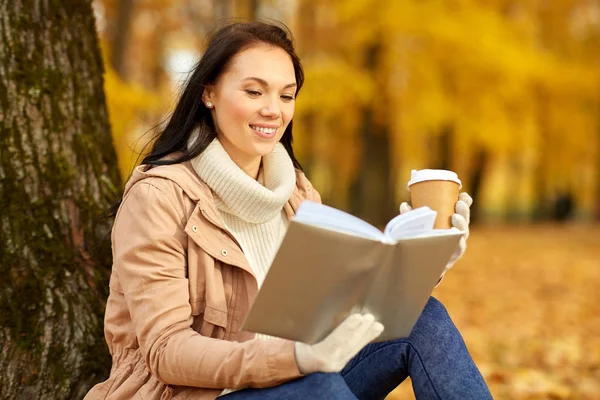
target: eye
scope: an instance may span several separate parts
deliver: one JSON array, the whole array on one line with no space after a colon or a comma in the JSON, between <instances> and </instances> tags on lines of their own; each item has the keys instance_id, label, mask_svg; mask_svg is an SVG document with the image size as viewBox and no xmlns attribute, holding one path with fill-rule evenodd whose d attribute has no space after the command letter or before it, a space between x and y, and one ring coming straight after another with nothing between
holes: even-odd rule
<instances>
[{"instance_id":1,"label":"eye","mask_svg":"<svg viewBox=\"0 0 600 400\"><path fill-rule=\"evenodd\" d=\"M246 90L246 94L247 93L252 96L260 96L261 94L260 92L252 90Z\"/></svg>"},{"instance_id":2,"label":"eye","mask_svg":"<svg viewBox=\"0 0 600 400\"><path fill-rule=\"evenodd\" d=\"M293 96L289 95L285 95L281 96L282 99L287 102L292 101L295 99Z\"/></svg>"}]
</instances>

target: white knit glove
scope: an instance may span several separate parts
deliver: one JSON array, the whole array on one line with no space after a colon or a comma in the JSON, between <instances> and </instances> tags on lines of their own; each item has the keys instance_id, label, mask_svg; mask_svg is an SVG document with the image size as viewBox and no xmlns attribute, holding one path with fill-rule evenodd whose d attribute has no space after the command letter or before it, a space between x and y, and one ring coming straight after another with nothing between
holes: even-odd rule
<instances>
[{"instance_id":1,"label":"white knit glove","mask_svg":"<svg viewBox=\"0 0 600 400\"><path fill-rule=\"evenodd\" d=\"M375 321L374 315L354 313L349 316L342 322L324 339L320 342L312 345L300 342L295 342L295 354L296 360L299 370L302 374L307 374L315 372L340 372L353 357L366 345L375 339L383 332L384 328L382 324Z\"/></svg>"},{"instance_id":2,"label":"white knit glove","mask_svg":"<svg viewBox=\"0 0 600 400\"><path fill-rule=\"evenodd\" d=\"M442 275L451 268L455 264L457 260L461 258L465 251L467 246L466 242L469 235L470 213L470 207L474 201L469 194L465 192L459 194L459 199L455 206L456 213L452 215L452 225L460 230L465 232L460 240L457 248L450 258L450 259ZM400 213L403 214L413 209L408 203L404 202L400 206Z\"/></svg>"}]
</instances>

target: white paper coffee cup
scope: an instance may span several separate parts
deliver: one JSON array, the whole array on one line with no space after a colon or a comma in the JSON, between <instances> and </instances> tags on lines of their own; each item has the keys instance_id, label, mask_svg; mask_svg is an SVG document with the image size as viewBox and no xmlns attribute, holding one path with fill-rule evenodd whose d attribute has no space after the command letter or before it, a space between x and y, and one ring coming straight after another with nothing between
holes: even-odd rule
<instances>
[{"instance_id":1,"label":"white paper coffee cup","mask_svg":"<svg viewBox=\"0 0 600 400\"><path fill-rule=\"evenodd\" d=\"M411 171L411 179L408 184L408 189L410 193L412 207L415 208L426 206L437 212L434 228L439 229L448 229L452 227L451 218L455 211L455 205L458 200L458 194L462 184L456 173L451 171L445 170L425 169Z\"/></svg>"}]
</instances>

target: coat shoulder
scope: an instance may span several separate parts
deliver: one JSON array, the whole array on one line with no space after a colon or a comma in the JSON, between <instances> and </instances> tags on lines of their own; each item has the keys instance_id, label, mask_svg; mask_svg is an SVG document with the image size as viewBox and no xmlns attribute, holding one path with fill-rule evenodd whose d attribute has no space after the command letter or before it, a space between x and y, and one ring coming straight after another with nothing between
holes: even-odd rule
<instances>
[{"instance_id":1,"label":"coat shoulder","mask_svg":"<svg viewBox=\"0 0 600 400\"><path fill-rule=\"evenodd\" d=\"M188 199L195 203L202 201L208 201L212 199L212 193L210 189L197 175L194 171L188 161L182 163L156 166L142 165L136 168L126 186L124 197L132 189L137 186L143 184L148 184L155 187L174 200L181 201Z\"/></svg>"},{"instance_id":2,"label":"coat shoulder","mask_svg":"<svg viewBox=\"0 0 600 400\"><path fill-rule=\"evenodd\" d=\"M304 172L296 168L296 187L295 194L298 201L309 200L321 203L321 198L320 194L314 187L311 182L306 176Z\"/></svg>"}]
</instances>

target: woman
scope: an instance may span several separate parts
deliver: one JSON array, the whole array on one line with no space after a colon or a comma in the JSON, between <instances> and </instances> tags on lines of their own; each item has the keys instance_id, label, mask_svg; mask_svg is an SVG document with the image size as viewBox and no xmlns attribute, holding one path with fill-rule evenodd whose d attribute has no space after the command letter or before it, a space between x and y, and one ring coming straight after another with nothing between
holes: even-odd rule
<instances>
[{"instance_id":1,"label":"woman","mask_svg":"<svg viewBox=\"0 0 600 400\"><path fill-rule=\"evenodd\" d=\"M227 399L381 399L410 374L419 399L483 399L491 397L461 338L442 305L432 297L409 338L369 345L385 328L370 315L351 314L322 342L310 345L240 331L241 324L261 284L290 218L303 199L321 200L302 172L292 150L292 123L295 99L304 81L301 65L285 29L264 23L236 23L217 31L189 80L169 122L150 152L128 182L112 228L113 263L105 320L105 335L114 363L108 380L97 385L87 394L86 399L214 399L220 395ZM468 219L469 198L457 205ZM467 221L457 213L456 220L467 230Z\"/></svg>"}]
</instances>

